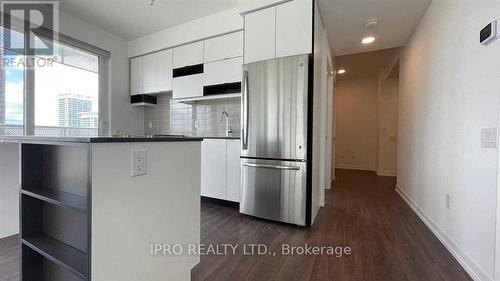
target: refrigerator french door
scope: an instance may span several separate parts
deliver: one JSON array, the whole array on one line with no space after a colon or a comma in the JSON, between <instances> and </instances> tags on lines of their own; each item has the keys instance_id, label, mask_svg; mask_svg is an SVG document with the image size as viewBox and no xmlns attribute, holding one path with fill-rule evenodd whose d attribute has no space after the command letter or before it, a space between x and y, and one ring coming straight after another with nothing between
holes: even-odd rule
<instances>
[{"instance_id":1,"label":"refrigerator french door","mask_svg":"<svg viewBox=\"0 0 500 281\"><path fill-rule=\"evenodd\" d=\"M240 212L248 215L300 225L306 225L307 187L307 147L308 85L309 55L300 55L247 64L243 66L241 135L242 139L241 167L242 171L242 177L240 205Z\"/></svg>"}]
</instances>

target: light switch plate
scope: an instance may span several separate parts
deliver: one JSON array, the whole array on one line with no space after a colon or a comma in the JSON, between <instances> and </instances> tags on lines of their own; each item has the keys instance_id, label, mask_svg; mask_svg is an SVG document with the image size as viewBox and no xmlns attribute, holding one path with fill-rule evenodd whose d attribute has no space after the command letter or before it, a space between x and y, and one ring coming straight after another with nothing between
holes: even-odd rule
<instances>
[{"instance_id":1,"label":"light switch plate","mask_svg":"<svg viewBox=\"0 0 500 281\"><path fill-rule=\"evenodd\" d=\"M497 146L497 128L493 127L494 128L481 128L481 147L486 148L496 148Z\"/></svg>"},{"instance_id":2,"label":"light switch plate","mask_svg":"<svg viewBox=\"0 0 500 281\"><path fill-rule=\"evenodd\" d=\"M133 150L131 153L131 176L133 177L137 176L144 175L147 173L147 165L146 150Z\"/></svg>"}]
</instances>

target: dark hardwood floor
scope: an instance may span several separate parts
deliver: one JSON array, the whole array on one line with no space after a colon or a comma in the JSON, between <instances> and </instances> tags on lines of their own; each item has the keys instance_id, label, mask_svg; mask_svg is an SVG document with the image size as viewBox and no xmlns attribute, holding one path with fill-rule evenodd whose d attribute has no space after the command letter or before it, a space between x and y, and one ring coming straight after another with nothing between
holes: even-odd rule
<instances>
[{"instance_id":1,"label":"dark hardwood floor","mask_svg":"<svg viewBox=\"0 0 500 281\"><path fill-rule=\"evenodd\" d=\"M201 239L203 244L240 244L265 243L270 252L277 252L277 255L244 255L242 246L238 247L235 255L210 255L201 257L201 262L192 270L192 280L320 280L367 281L372 280L389 281L420 280L425 281L442 280L449 281L472 280L438 240L394 191L395 179L388 177L378 177L372 172L337 170L335 183L331 191L327 191L326 206L321 209L314 225L309 229L289 226L256 219L239 214L236 209L208 203L202 203L202 212ZM16 236L0 240L0 281L18 281L18 244ZM279 254L282 244L331 246L342 246L352 248L352 254L341 257L330 255L291 255L285 256Z\"/></svg>"},{"instance_id":2,"label":"dark hardwood floor","mask_svg":"<svg viewBox=\"0 0 500 281\"><path fill-rule=\"evenodd\" d=\"M236 255L220 256L216 255L202 256L201 261L192 271L192 280L323 280L364 281L372 280L389 281L419 280L423 281L444 280L449 281L472 280L448 251L395 192L395 177L379 177L372 172L345 170L337 170L335 183L331 191L327 191L326 206L319 211L315 224L309 229L300 228L259 220L242 215L233 209L212 204L202 204L202 243L210 244L233 243L245 244L256 243L265 243L271 252L279 252L283 243L288 243L294 245L343 246L352 248L352 254L337 258L330 255L259 255L244 255L241 247Z\"/></svg>"}]
</instances>

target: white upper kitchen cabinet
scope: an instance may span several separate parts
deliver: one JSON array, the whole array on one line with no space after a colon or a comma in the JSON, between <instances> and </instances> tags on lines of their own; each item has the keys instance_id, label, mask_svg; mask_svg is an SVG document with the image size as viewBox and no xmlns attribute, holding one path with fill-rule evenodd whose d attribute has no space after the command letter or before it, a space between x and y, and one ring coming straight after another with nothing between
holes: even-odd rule
<instances>
[{"instance_id":1,"label":"white upper kitchen cabinet","mask_svg":"<svg viewBox=\"0 0 500 281\"><path fill-rule=\"evenodd\" d=\"M240 32L236 32L208 39L204 41L204 63L211 62L227 59L231 58L243 56L243 31L238 31Z\"/></svg>"},{"instance_id":2,"label":"white upper kitchen cabinet","mask_svg":"<svg viewBox=\"0 0 500 281\"><path fill-rule=\"evenodd\" d=\"M142 80L143 86L142 86L144 94L153 93L157 92L157 57L156 53L143 56L142 61Z\"/></svg>"},{"instance_id":3,"label":"white upper kitchen cabinet","mask_svg":"<svg viewBox=\"0 0 500 281\"><path fill-rule=\"evenodd\" d=\"M237 202L241 201L240 200L240 177L241 172L240 165L240 160L241 144L240 140L236 139L227 139L227 151L226 156L227 160L226 177L227 186L226 195L226 200Z\"/></svg>"},{"instance_id":4,"label":"white upper kitchen cabinet","mask_svg":"<svg viewBox=\"0 0 500 281\"><path fill-rule=\"evenodd\" d=\"M275 53L276 47L275 43L276 29L275 23L276 19L276 7L272 7L250 13L245 15L245 27L244 58L245 64L253 62L275 58Z\"/></svg>"},{"instance_id":5,"label":"white upper kitchen cabinet","mask_svg":"<svg viewBox=\"0 0 500 281\"><path fill-rule=\"evenodd\" d=\"M213 85L229 83L240 82L242 78L242 68L243 58L241 57L234 58L218 61L207 63L205 63L204 68L204 85Z\"/></svg>"},{"instance_id":6,"label":"white upper kitchen cabinet","mask_svg":"<svg viewBox=\"0 0 500 281\"><path fill-rule=\"evenodd\" d=\"M311 0L295 0L281 4L276 7L276 57L284 57L288 56L312 53L313 12L312 9L313 5Z\"/></svg>"},{"instance_id":7,"label":"white upper kitchen cabinet","mask_svg":"<svg viewBox=\"0 0 500 281\"><path fill-rule=\"evenodd\" d=\"M173 90L172 79L173 75L172 70L172 64L173 66L172 59L172 48L167 50L161 51L157 53L157 71L156 75L157 79L157 88L158 92L164 92Z\"/></svg>"},{"instance_id":8,"label":"white upper kitchen cabinet","mask_svg":"<svg viewBox=\"0 0 500 281\"><path fill-rule=\"evenodd\" d=\"M142 81L143 74L142 76L143 71L142 66L143 68L143 62L142 64L143 59L142 57L138 57L136 58L132 58L130 61L130 94L133 95L142 94L143 92L143 79Z\"/></svg>"},{"instance_id":9,"label":"white upper kitchen cabinet","mask_svg":"<svg viewBox=\"0 0 500 281\"><path fill-rule=\"evenodd\" d=\"M201 195L203 196L225 200L226 196L226 140L222 139L206 139L202 142L201 149Z\"/></svg>"},{"instance_id":10,"label":"white upper kitchen cabinet","mask_svg":"<svg viewBox=\"0 0 500 281\"><path fill-rule=\"evenodd\" d=\"M176 99L199 97L203 96L203 87L204 77L203 73L199 74L196 74L173 78L173 98Z\"/></svg>"},{"instance_id":11,"label":"white upper kitchen cabinet","mask_svg":"<svg viewBox=\"0 0 500 281\"><path fill-rule=\"evenodd\" d=\"M203 41L200 41L192 43L177 47L173 49L173 68L179 68L193 65L202 64L204 60L203 55Z\"/></svg>"}]
</instances>

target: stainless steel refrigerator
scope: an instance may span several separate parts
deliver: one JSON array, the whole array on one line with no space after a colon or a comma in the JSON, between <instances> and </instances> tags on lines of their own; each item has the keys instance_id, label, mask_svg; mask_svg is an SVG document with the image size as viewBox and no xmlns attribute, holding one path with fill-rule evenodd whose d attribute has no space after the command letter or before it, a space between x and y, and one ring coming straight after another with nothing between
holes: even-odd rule
<instances>
[{"instance_id":1,"label":"stainless steel refrigerator","mask_svg":"<svg viewBox=\"0 0 500 281\"><path fill-rule=\"evenodd\" d=\"M243 66L242 97L241 137L242 143L241 164L242 178L240 204L240 212L252 216L304 226L308 224L309 207L308 182L308 119L309 102L308 98L310 77L309 55L300 55L247 64Z\"/></svg>"}]
</instances>

